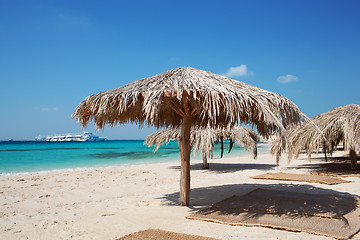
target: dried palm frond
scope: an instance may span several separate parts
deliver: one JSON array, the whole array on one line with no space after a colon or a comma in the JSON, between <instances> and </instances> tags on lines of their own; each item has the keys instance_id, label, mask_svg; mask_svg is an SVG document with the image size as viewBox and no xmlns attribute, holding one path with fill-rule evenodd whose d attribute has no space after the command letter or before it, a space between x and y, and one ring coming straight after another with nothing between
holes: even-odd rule
<instances>
[{"instance_id":1,"label":"dried palm frond","mask_svg":"<svg viewBox=\"0 0 360 240\"><path fill-rule=\"evenodd\" d=\"M239 126L233 126L235 127L225 129L221 128L206 128L192 127L191 132L190 143L193 148L193 154L199 151L206 153L213 149L214 143L221 138L233 141L238 145L249 150L252 154L253 158L256 158L257 154L257 142L260 139L256 132L251 129L245 127ZM179 128L170 127L165 129L158 131L146 137L145 143L150 147L155 145L154 152L156 152L162 144L167 143L171 140L178 140L180 137L181 129Z\"/></svg>"}]
</instances>

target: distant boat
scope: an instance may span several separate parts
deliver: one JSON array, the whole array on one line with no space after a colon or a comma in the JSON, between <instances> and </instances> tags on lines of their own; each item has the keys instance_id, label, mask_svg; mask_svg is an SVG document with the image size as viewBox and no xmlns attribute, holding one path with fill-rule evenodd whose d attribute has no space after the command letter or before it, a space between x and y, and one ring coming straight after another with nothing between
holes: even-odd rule
<instances>
[{"instance_id":1,"label":"distant boat","mask_svg":"<svg viewBox=\"0 0 360 240\"><path fill-rule=\"evenodd\" d=\"M46 136L36 137L35 140L37 141L56 142L102 142L106 140L106 137L99 137L93 134L88 132L84 132L83 134L68 134L60 135Z\"/></svg>"}]
</instances>

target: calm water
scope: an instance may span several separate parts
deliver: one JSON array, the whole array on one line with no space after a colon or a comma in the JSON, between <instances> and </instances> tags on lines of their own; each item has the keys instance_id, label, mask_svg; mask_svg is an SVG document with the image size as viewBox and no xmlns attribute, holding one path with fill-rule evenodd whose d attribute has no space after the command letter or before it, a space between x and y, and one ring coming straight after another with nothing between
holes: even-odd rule
<instances>
[{"instance_id":1,"label":"calm water","mask_svg":"<svg viewBox=\"0 0 360 240\"><path fill-rule=\"evenodd\" d=\"M68 170L82 168L91 168L112 166L128 164L150 163L174 161L179 161L180 157L177 142L173 141L168 144L163 144L156 153L153 153L153 148L149 148L142 140L110 140L103 142L38 142L34 141L22 142L0 142L0 174L21 173L39 171ZM228 143L224 143L224 157L248 154L247 150L241 148L235 145L230 154L227 153L228 149ZM214 158L220 158L220 144L216 144L214 151ZM258 148L258 152L267 151L269 147L260 144ZM201 159L201 156L198 154L191 159Z\"/></svg>"}]
</instances>

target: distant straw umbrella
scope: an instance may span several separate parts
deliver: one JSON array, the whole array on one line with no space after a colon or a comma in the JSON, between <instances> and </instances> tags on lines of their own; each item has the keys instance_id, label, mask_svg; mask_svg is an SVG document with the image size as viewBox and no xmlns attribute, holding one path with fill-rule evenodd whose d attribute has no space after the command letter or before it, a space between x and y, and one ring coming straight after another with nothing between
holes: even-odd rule
<instances>
[{"instance_id":1,"label":"distant straw umbrella","mask_svg":"<svg viewBox=\"0 0 360 240\"><path fill-rule=\"evenodd\" d=\"M344 151L349 151L349 155L351 160L351 168L356 169L356 151L360 148L360 105L351 104L340 107L334 109L316 116L311 119L313 123L314 123L320 128L321 132L316 131L308 122L294 127L288 131L288 135L289 145L288 144L289 160L293 157L297 158L304 149L310 160L311 153L316 152L317 154L321 148L325 154L326 159L326 152L332 153L338 144L342 142L344 146ZM275 142L270 150L274 154L280 154L281 148L279 142Z\"/></svg>"},{"instance_id":2,"label":"distant straw umbrella","mask_svg":"<svg viewBox=\"0 0 360 240\"><path fill-rule=\"evenodd\" d=\"M101 129L107 124L111 126L132 122L138 123L141 127L145 124L154 126L158 128L172 126L181 128L181 136L179 140L179 148L181 159L180 194L180 205L189 205L190 181L190 154L191 150L190 139L191 126L216 127L225 127L243 123L255 126L259 134L268 136L279 130L284 132L286 127L297 123L306 117L293 102L284 97L229 78L189 67L175 69L150 77L135 81L115 89L88 96L74 111L73 117L85 127L89 121L93 120L97 129Z\"/></svg>"},{"instance_id":3,"label":"distant straw umbrella","mask_svg":"<svg viewBox=\"0 0 360 240\"><path fill-rule=\"evenodd\" d=\"M235 126L231 128L205 128L193 127L191 128L190 143L194 155L197 151L201 151L203 156L203 161L202 168L206 169L210 168L207 162L207 155L213 148L215 142L221 139L226 139L248 149L252 154L253 158L256 158L257 154L257 141L260 139L256 132L250 129L240 126ZM162 144L167 143L171 140L179 140L181 135L181 129L179 128L170 127L165 129L158 131L146 137L145 144L151 147L151 146L155 145L154 153L156 152ZM229 151L231 151L231 145Z\"/></svg>"}]
</instances>

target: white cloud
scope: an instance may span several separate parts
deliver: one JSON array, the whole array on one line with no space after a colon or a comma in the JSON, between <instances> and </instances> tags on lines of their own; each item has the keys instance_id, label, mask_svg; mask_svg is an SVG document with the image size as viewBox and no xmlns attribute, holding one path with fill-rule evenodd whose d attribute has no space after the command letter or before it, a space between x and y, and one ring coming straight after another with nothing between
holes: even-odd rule
<instances>
[{"instance_id":1,"label":"white cloud","mask_svg":"<svg viewBox=\"0 0 360 240\"><path fill-rule=\"evenodd\" d=\"M58 108L54 107L52 108L41 108L41 111L44 112L57 112L60 110Z\"/></svg>"},{"instance_id":2,"label":"white cloud","mask_svg":"<svg viewBox=\"0 0 360 240\"><path fill-rule=\"evenodd\" d=\"M235 67L230 67L228 71L226 73L220 74L227 77L246 76L248 75L252 76L253 74L253 72L248 72L247 66L243 64L242 65Z\"/></svg>"},{"instance_id":3,"label":"white cloud","mask_svg":"<svg viewBox=\"0 0 360 240\"><path fill-rule=\"evenodd\" d=\"M293 75L287 74L289 75L283 76L281 76L277 78L277 81L280 83L286 83L284 84L294 82L299 80L299 78Z\"/></svg>"}]
</instances>

